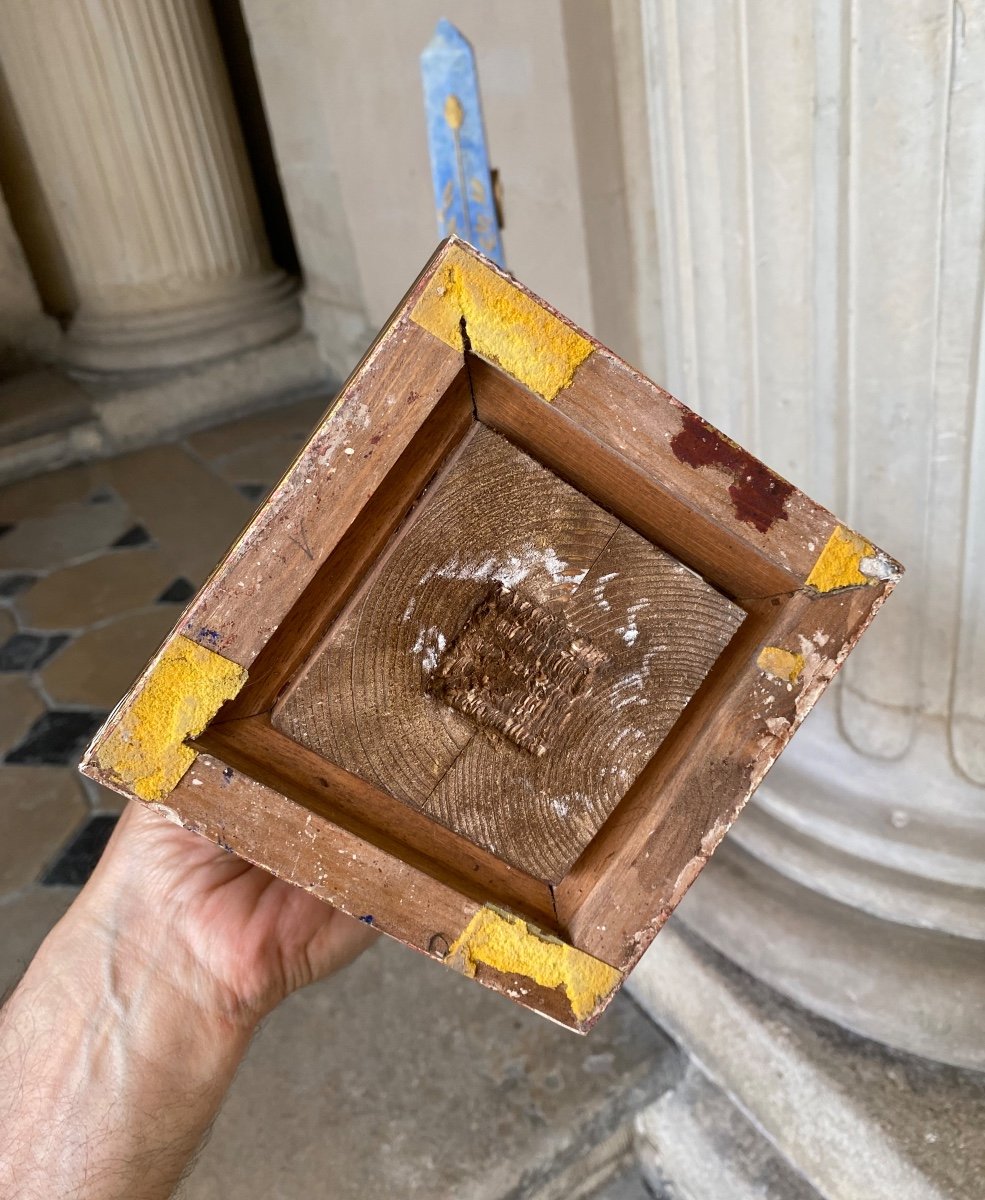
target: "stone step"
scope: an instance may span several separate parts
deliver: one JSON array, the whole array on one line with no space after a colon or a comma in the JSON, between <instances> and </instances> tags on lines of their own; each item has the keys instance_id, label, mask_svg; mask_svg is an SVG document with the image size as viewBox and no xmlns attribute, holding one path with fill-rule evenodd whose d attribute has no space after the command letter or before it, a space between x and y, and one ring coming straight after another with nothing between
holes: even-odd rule
<instances>
[{"instance_id":1,"label":"stone step","mask_svg":"<svg viewBox=\"0 0 985 1200\"><path fill-rule=\"evenodd\" d=\"M630 992L773 1146L779 1158L826 1200L981 1200L985 1166L985 1075L936 1064L864 1040L804 1011L740 970L685 929L686 901L677 917L661 933L629 981ZM701 1105L684 1102L685 1091L645 1118L666 1160L700 1152L699 1142L714 1137L715 1119L702 1115ZM906 1004L904 990L884 1002ZM704 1193L694 1190L683 1195L703 1199Z\"/></svg>"}]
</instances>

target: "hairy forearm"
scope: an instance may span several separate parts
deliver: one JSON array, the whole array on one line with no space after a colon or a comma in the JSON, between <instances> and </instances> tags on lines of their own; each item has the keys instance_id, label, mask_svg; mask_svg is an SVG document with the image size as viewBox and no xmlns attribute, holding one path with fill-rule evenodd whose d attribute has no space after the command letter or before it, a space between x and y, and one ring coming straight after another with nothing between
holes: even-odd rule
<instances>
[{"instance_id":1,"label":"hairy forearm","mask_svg":"<svg viewBox=\"0 0 985 1200\"><path fill-rule=\"evenodd\" d=\"M258 1021L290 992L345 965L376 935L367 927L140 806L129 805L93 875L65 917L50 933L0 1017L0 1197L6 1200L156 1200L170 1196L214 1118Z\"/></svg>"},{"instance_id":2,"label":"hairy forearm","mask_svg":"<svg viewBox=\"0 0 985 1200\"><path fill-rule=\"evenodd\" d=\"M0 1195L10 1200L60 1197L93 1200L152 1200L169 1197L210 1125L248 1043L252 1026L225 1012L194 971L146 936L139 942L118 933L103 911L82 899L53 930L0 1015Z\"/></svg>"}]
</instances>

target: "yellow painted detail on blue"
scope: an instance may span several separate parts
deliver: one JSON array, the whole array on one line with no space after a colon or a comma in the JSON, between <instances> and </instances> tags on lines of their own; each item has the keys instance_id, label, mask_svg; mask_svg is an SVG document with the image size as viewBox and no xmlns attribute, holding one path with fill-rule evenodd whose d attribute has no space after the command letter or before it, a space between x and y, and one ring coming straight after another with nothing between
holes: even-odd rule
<instances>
[{"instance_id":1,"label":"yellow painted detail on blue","mask_svg":"<svg viewBox=\"0 0 985 1200\"><path fill-rule=\"evenodd\" d=\"M451 245L410 315L414 321L454 349L463 351L462 318L472 352L491 361L531 391L550 402L571 383L576 370L593 351L593 343L512 283L457 245Z\"/></svg>"},{"instance_id":2,"label":"yellow painted detail on blue","mask_svg":"<svg viewBox=\"0 0 985 1200\"><path fill-rule=\"evenodd\" d=\"M124 706L112 731L95 746L95 763L136 795L146 800L164 800L196 759L196 752L184 742L200 734L224 702L236 696L247 679L246 670L217 653L179 635L167 644L145 677L136 695Z\"/></svg>"},{"instance_id":3,"label":"yellow painted detail on blue","mask_svg":"<svg viewBox=\"0 0 985 1200\"><path fill-rule=\"evenodd\" d=\"M482 251L489 258L501 266L505 265L492 174L489 164L474 53L467 39L447 19L440 19L433 37L420 57L430 158L439 237L458 236Z\"/></svg>"}]
</instances>

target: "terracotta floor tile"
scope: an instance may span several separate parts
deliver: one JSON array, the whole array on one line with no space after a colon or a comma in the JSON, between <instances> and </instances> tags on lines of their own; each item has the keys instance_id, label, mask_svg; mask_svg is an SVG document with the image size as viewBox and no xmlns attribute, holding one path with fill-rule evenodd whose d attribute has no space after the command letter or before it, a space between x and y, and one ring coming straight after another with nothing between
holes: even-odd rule
<instances>
[{"instance_id":1,"label":"terracotta floor tile","mask_svg":"<svg viewBox=\"0 0 985 1200\"><path fill-rule=\"evenodd\" d=\"M183 576L176 576L168 585L154 600L159 603L165 603L184 606L195 594L196 590L190 581Z\"/></svg>"},{"instance_id":2,"label":"terracotta floor tile","mask_svg":"<svg viewBox=\"0 0 985 1200\"><path fill-rule=\"evenodd\" d=\"M35 721L44 712L44 705L25 675L0 675L0 758L21 741Z\"/></svg>"},{"instance_id":3,"label":"terracotta floor tile","mask_svg":"<svg viewBox=\"0 0 985 1200\"><path fill-rule=\"evenodd\" d=\"M39 766L21 767L8 765L0 768L0 891L8 892L21 888L36 878L47 863L54 858L86 815L87 809L80 786L73 772L64 768Z\"/></svg>"},{"instance_id":4,"label":"terracotta floor tile","mask_svg":"<svg viewBox=\"0 0 985 1200\"><path fill-rule=\"evenodd\" d=\"M242 449L215 461L214 468L219 475L233 484L250 483L265 484L269 489L277 482L291 464L302 444L302 439L289 440L281 438Z\"/></svg>"},{"instance_id":5,"label":"terracotta floor tile","mask_svg":"<svg viewBox=\"0 0 985 1200\"><path fill-rule=\"evenodd\" d=\"M48 515L21 520L0 537L0 571L50 570L107 548L134 523L125 506L114 496L101 503L72 504Z\"/></svg>"},{"instance_id":6,"label":"terracotta floor tile","mask_svg":"<svg viewBox=\"0 0 985 1200\"><path fill-rule=\"evenodd\" d=\"M62 633L55 634L21 631L12 635L0 645L0 673L4 674L12 672L29 672L38 669L68 641L70 635Z\"/></svg>"},{"instance_id":7,"label":"terracotta floor tile","mask_svg":"<svg viewBox=\"0 0 985 1200\"><path fill-rule=\"evenodd\" d=\"M108 715L108 710L73 707L48 710L35 720L25 737L5 756L5 763L27 766L58 766L76 768L86 747Z\"/></svg>"},{"instance_id":8,"label":"terracotta floor tile","mask_svg":"<svg viewBox=\"0 0 985 1200\"><path fill-rule=\"evenodd\" d=\"M99 492L100 484L97 476L98 464L87 463L43 474L15 483L0 487L0 522L18 522L31 517L38 518L53 514L68 505L86 502L90 496Z\"/></svg>"},{"instance_id":9,"label":"terracotta floor tile","mask_svg":"<svg viewBox=\"0 0 985 1200\"><path fill-rule=\"evenodd\" d=\"M4 995L20 978L44 937L61 917L76 895L76 888L45 888L35 885L15 899L10 899L3 907L0 922L0 995Z\"/></svg>"},{"instance_id":10,"label":"terracotta floor tile","mask_svg":"<svg viewBox=\"0 0 985 1200\"><path fill-rule=\"evenodd\" d=\"M195 453L208 460L214 460L256 445L261 445L271 440L292 439L298 446L306 439L312 428L332 402L333 396L324 395L249 417L191 435L186 441Z\"/></svg>"},{"instance_id":11,"label":"terracotta floor tile","mask_svg":"<svg viewBox=\"0 0 985 1200\"><path fill-rule=\"evenodd\" d=\"M80 635L54 657L41 672L42 685L55 704L84 705L93 708L111 709L128 689L179 616L172 606L163 606L132 612Z\"/></svg>"},{"instance_id":12,"label":"terracotta floor tile","mask_svg":"<svg viewBox=\"0 0 985 1200\"><path fill-rule=\"evenodd\" d=\"M30 572L22 573L15 572L11 573L4 572L0 577L0 599L9 600L22 593L33 585L37 581L38 575Z\"/></svg>"},{"instance_id":13,"label":"terracotta floor tile","mask_svg":"<svg viewBox=\"0 0 985 1200\"><path fill-rule=\"evenodd\" d=\"M77 629L152 603L175 580L175 569L158 549L151 548L113 550L95 559L55 571L15 598L14 605L23 626L34 629Z\"/></svg>"},{"instance_id":14,"label":"terracotta floor tile","mask_svg":"<svg viewBox=\"0 0 985 1200\"><path fill-rule=\"evenodd\" d=\"M49 862L39 881L45 886L80 886L87 882L104 851L118 820L116 814L91 814L83 826L79 828L53 861Z\"/></svg>"},{"instance_id":15,"label":"terracotta floor tile","mask_svg":"<svg viewBox=\"0 0 985 1200\"><path fill-rule=\"evenodd\" d=\"M158 543L165 558L179 574L200 585L252 515L253 507L237 490L218 478L180 446L166 445L147 449L101 464L105 478L129 504L133 517L145 526Z\"/></svg>"}]
</instances>

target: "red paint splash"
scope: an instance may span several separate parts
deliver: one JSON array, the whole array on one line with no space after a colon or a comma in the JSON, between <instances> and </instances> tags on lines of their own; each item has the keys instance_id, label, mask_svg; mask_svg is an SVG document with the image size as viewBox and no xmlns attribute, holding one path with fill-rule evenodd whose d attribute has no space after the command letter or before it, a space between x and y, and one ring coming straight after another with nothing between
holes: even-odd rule
<instances>
[{"instance_id":1,"label":"red paint splash","mask_svg":"<svg viewBox=\"0 0 985 1200\"><path fill-rule=\"evenodd\" d=\"M734 479L728 490L738 519L753 526L761 533L766 533L777 519L789 519L783 507L794 490L792 485L776 475L757 459L736 444L725 438L694 413L685 412L682 429L671 441L671 448L678 460L694 468L713 466L727 471Z\"/></svg>"}]
</instances>

